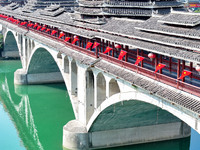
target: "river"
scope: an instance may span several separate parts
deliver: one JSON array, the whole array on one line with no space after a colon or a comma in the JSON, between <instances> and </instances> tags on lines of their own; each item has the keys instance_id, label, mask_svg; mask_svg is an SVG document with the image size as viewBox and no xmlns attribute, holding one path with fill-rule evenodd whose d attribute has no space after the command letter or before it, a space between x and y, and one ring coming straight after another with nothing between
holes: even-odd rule
<instances>
[{"instance_id":1,"label":"river","mask_svg":"<svg viewBox=\"0 0 200 150\"><path fill-rule=\"evenodd\" d=\"M0 63L0 150L62 150L62 129L65 124L69 121L75 119L73 111L68 94L66 88L64 84L28 85L18 86L13 84L14 72L16 69L21 68L21 64L19 60L1 60ZM129 146L114 148L109 148L109 150L200 150L200 135L196 131L192 130L191 137L182 139L159 142Z\"/></svg>"}]
</instances>

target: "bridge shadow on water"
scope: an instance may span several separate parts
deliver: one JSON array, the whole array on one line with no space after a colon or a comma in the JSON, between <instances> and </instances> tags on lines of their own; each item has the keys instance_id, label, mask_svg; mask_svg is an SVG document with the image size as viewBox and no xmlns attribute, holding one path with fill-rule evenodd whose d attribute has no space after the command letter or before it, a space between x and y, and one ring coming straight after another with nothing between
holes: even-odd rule
<instances>
[{"instance_id":1,"label":"bridge shadow on water","mask_svg":"<svg viewBox=\"0 0 200 150\"><path fill-rule=\"evenodd\" d=\"M108 148L104 150L189 150L190 144L190 137L181 139L165 141L150 143L144 144L140 144L128 146L119 147L115 148Z\"/></svg>"},{"instance_id":2,"label":"bridge shadow on water","mask_svg":"<svg viewBox=\"0 0 200 150\"><path fill-rule=\"evenodd\" d=\"M25 149L30 150L62 150L62 129L65 124L69 121L74 119L74 115L68 94L66 88L64 84L53 84L41 85L17 86L13 84L13 75L15 70L20 67L19 61L0 61L0 105L3 104L5 111L9 113L10 118L15 126L16 129ZM126 146L114 148L106 148L109 150L189 150L190 144L190 137L187 138L151 143L134 145L130 146ZM112 105L106 112L110 112L110 116L114 120L108 118L110 123L115 123L115 118L112 113L113 107ZM92 129L100 129L100 127L94 125ZM119 109L119 113L123 113L123 109ZM103 121L100 116L98 121ZM9 145L8 147L4 147L5 150L9 149ZM122 105L125 106L126 102ZM164 122L161 119L160 122ZM140 116L138 116L139 121ZM127 103L127 107L129 106Z\"/></svg>"}]
</instances>

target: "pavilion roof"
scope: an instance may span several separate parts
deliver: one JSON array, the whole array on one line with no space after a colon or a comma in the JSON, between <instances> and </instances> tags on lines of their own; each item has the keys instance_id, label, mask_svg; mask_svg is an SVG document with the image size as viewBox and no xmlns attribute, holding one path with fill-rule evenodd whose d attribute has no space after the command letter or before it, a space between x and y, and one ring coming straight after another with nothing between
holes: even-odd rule
<instances>
[{"instance_id":1,"label":"pavilion roof","mask_svg":"<svg viewBox=\"0 0 200 150\"><path fill-rule=\"evenodd\" d=\"M192 33L189 31L193 31L196 35L200 34L200 33L197 27L193 28L182 28L174 26L169 26L158 21L162 19L162 17L153 17L146 21L137 20L133 19L117 18L110 18L104 19L104 24L100 24L90 23L97 21L97 18L89 19L88 18L84 19L78 15L71 13L63 13L57 16L45 16L40 14L41 10L37 10L31 13L24 13L20 10L23 8L19 8L13 11L6 10L6 14L9 14L17 18L24 19L39 23L48 25L59 28L59 29L73 34L92 39L93 38L100 38L108 40L116 43L120 43L132 47L138 48L168 56L186 60L196 62L200 62L200 54L195 51L200 51L200 48L198 43L200 39L200 36L197 38L192 35L193 39L184 37L186 33L187 34ZM168 32L168 34L159 34L159 28L167 28L172 32ZM180 29L180 36L174 36L172 31L177 31ZM156 30L155 31L147 30L150 27ZM5 12L5 10L0 10L1 13ZM91 30L83 29L87 28ZM192 49L193 51L187 51Z\"/></svg>"},{"instance_id":2,"label":"pavilion roof","mask_svg":"<svg viewBox=\"0 0 200 150\"><path fill-rule=\"evenodd\" d=\"M159 22L169 24L175 25L188 26L195 26L200 24L200 14L196 13L184 12L180 12L172 11L172 13L164 17L157 22Z\"/></svg>"}]
</instances>

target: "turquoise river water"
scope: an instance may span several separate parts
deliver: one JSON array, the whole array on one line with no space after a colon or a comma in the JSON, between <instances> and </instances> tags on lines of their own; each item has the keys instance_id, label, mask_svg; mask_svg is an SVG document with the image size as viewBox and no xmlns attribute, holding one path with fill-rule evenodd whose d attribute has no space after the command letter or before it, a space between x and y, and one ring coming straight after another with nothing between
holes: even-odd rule
<instances>
[{"instance_id":1,"label":"turquoise river water","mask_svg":"<svg viewBox=\"0 0 200 150\"><path fill-rule=\"evenodd\" d=\"M17 86L13 84L13 78L15 69L21 68L21 62L17 60L2 61L1 59L0 64L0 150L62 150L62 129L65 124L69 121L75 119L73 111L68 94L66 88L64 84L31 85L25 86ZM196 131L192 130L191 137L177 140L166 141L122 147L114 148L107 148L110 150L200 150L200 135Z\"/></svg>"}]
</instances>

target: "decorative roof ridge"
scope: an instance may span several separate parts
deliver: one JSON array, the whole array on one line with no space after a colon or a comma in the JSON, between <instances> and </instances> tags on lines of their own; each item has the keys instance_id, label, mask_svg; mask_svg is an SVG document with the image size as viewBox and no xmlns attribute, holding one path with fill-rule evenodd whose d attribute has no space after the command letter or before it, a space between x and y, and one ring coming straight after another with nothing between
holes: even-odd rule
<instances>
[{"instance_id":1,"label":"decorative roof ridge","mask_svg":"<svg viewBox=\"0 0 200 150\"><path fill-rule=\"evenodd\" d=\"M87 23L92 24L102 25L107 23L106 19L104 18L100 18L98 17L91 20L92 19L84 19L80 17L76 16L78 14L73 15L75 14L71 14L70 16L72 20L77 21L83 22Z\"/></svg>"},{"instance_id":2,"label":"decorative roof ridge","mask_svg":"<svg viewBox=\"0 0 200 150\"><path fill-rule=\"evenodd\" d=\"M137 19L123 18L115 17L111 17L111 19L115 20L119 20L123 21L126 20L124 21L135 22L144 22L146 21L141 19Z\"/></svg>"},{"instance_id":3,"label":"decorative roof ridge","mask_svg":"<svg viewBox=\"0 0 200 150\"><path fill-rule=\"evenodd\" d=\"M171 9L171 14L178 14L191 15L196 15L194 16L199 15L200 17L200 13L188 12L190 11L186 12L188 11L177 11L173 9ZM170 14L169 13L169 15L170 15Z\"/></svg>"}]
</instances>

